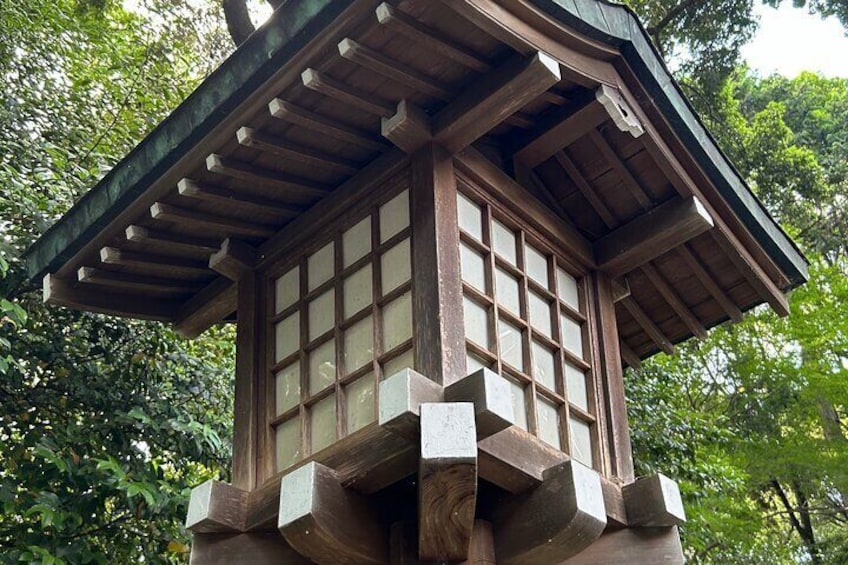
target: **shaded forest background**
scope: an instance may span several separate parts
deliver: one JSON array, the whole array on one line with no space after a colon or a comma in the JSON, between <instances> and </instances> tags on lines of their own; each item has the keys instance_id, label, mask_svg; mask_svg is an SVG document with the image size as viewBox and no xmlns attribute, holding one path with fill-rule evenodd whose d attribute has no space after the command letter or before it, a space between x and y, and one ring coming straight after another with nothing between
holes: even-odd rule
<instances>
[{"instance_id":1,"label":"shaded forest background","mask_svg":"<svg viewBox=\"0 0 848 565\"><path fill-rule=\"evenodd\" d=\"M42 306L39 289L19 286L25 277L20 254L171 110L251 31L250 6L243 0L139 0L129 12L116 0L0 0L0 235L0 562L57 564L96 563L185 563L190 539L181 525L191 487L211 477L227 480L230 453L234 350L232 328L215 329L193 343L178 339L167 327ZM681 532L691 564L848 564L848 254L848 81L804 74L793 79L757 76L741 65L739 50L756 30L752 4L780 5L780 0L630 0L661 52L677 61L675 76L742 175L811 259L811 282L791 295L792 316L780 320L763 308L749 313L741 323L713 330L707 339L684 344L674 359L660 355L626 377L638 473L662 472L680 480L690 521ZM792 0L794 4L848 23L848 4L839 0Z\"/></svg>"}]
</instances>

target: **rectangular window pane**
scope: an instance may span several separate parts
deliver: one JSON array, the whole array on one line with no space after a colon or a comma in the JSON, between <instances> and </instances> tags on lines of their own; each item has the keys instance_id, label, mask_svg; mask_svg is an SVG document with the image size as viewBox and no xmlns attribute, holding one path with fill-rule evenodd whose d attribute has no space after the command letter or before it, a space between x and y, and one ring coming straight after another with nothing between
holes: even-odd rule
<instances>
[{"instance_id":1,"label":"rectangular window pane","mask_svg":"<svg viewBox=\"0 0 848 565\"><path fill-rule=\"evenodd\" d=\"M511 230L496 220L494 220L492 227L492 243L495 251L499 256L513 265L517 265L516 237L512 230Z\"/></svg>"},{"instance_id":2,"label":"rectangular window pane","mask_svg":"<svg viewBox=\"0 0 848 565\"><path fill-rule=\"evenodd\" d=\"M458 222L461 229L478 240L482 242L482 210L478 205L460 193L458 193L458 198L457 202L458 208Z\"/></svg>"},{"instance_id":3,"label":"rectangular window pane","mask_svg":"<svg viewBox=\"0 0 848 565\"><path fill-rule=\"evenodd\" d=\"M276 393L275 414L280 415L298 404L300 399L300 362L298 361L282 369L275 377L275 389Z\"/></svg>"},{"instance_id":4,"label":"rectangular window pane","mask_svg":"<svg viewBox=\"0 0 848 565\"><path fill-rule=\"evenodd\" d=\"M509 310L515 314L520 316L520 290L519 281L502 269L496 268L495 273L496 297L499 305Z\"/></svg>"},{"instance_id":5,"label":"rectangular window pane","mask_svg":"<svg viewBox=\"0 0 848 565\"><path fill-rule=\"evenodd\" d=\"M350 373L368 363L373 359L373 320L370 316L358 322L344 332L344 349L345 369L346 373Z\"/></svg>"},{"instance_id":6,"label":"rectangular window pane","mask_svg":"<svg viewBox=\"0 0 848 565\"><path fill-rule=\"evenodd\" d=\"M460 248L462 279L467 283L481 291L486 293L485 262L483 256L473 249L462 242Z\"/></svg>"},{"instance_id":7,"label":"rectangular window pane","mask_svg":"<svg viewBox=\"0 0 848 565\"><path fill-rule=\"evenodd\" d=\"M513 407L515 425L526 431L528 428L528 424L525 399L525 391L523 385L511 378L507 378L510 384Z\"/></svg>"},{"instance_id":8,"label":"rectangular window pane","mask_svg":"<svg viewBox=\"0 0 848 565\"><path fill-rule=\"evenodd\" d=\"M507 363L517 369L524 371L524 361L522 333L520 329L503 320L499 320L498 329L500 353L501 360Z\"/></svg>"},{"instance_id":9,"label":"rectangular window pane","mask_svg":"<svg viewBox=\"0 0 848 565\"><path fill-rule=\"evenodd\" d=\"M561 314L562 345L573 354L583 358L583 348L582 333L580 324L564 314Z\"/></svg>"},{"instance_id":10,"label":"rectangular window pane","mask_svg":"<svg viewBox=\"0 0 848 565\"><path fill-rule=\"evenodd\" d=\"M593 467L593 457L592 450L591 429L589 425L581 420L573 417L569 419L569 429L571 449L571 457L589 467Z\"/></svg>"},{"instance_id":11,"label":"rectangular window pane","mask_svg":"<svg viewBox=\"0 0 848 565\"><path fill-rule=\"evenodd\" d=\"M309 354L309 393L313 395L323 390L335 382L336 372L335 349L335 343L331 338L329 341L319 346Z\"/></svg>"},{"instance_id":12,"label":"rectangular window pane","mask_svg":"<svg viewBox=\"0 0 848 565\"><path fill-rule=\"evenodd\" d=\"M344 303L344 316L346 319L372 304L373 295L372 294L372 268L370 263L345 279L343 287Z\"/></svg>"},{"instance_id":13,"label":"rectangular window pane","mask_svg":"<svg viewBox=\"0 0 848 565\"><path fill-rule=\"evenodd\" d=\"M566 362L565 365L565 372L567 392L568 399L571 403L588 412L589 408L588 394L586 382L586 377L583 371Z\"/></svg>"},{"instance_id":14,"label":"rectangular window pane","mask_svg":"<svg viewBox=\"0 0 848 565\"><path fill-rule=\"evenodd\" d=\"M466 338L487 349L490 349L489 336L489 321L487 309L476 302L467 297L463 297L463 303L464 321Z\"/></svg>"},{"instance_id":15,"label":"rectangular window pane","mask_svg":"<svg viewBox=\"0 0 848 565\"><path fill-rule=\"evenodd\" d=\"M538 432L539 438L557 449L561 449L560 428L560 421L558 407L541 396L537 396L537 414Z\"/></svg>"},{"instance_id":16,"label":"rectangular window pane","mask_svg":"<svg viewBox=\"0 0 848 565\"><path fill-rule=\"evenodd\" d=\"M561 268L557 268L557 289L559 298L573 309L579 311L579 295L578 284L575 278Z\"/></svg>"},{"instance_id":17,"label":"rectangular window pane","mask_svg":"<svg viewBox=\"0 0 848 565\"><path fill-rule=\"evenodd\" d=\"M342 237L343 253L343 267L348 267L369 253L371 249L371 218L367 217L343 233Z\"/></svg>"},{"instance_id":18,"label":"rectangular window pane","mask_svg":"<svg viewBox=\"0 0 848 565\"><path fill-rule=\"evenodd\" d=\"M358 379L352 383L346 386L347 428L349 434L367 425L375 420L374 397L374 374L372 372Z\"/></svg>"},{"instance_id":19,"label":"rectangular window pane","mask_svg":"<svg viewBox=\"0 0 848 565\"><path fill-rule=\"evenodd\" d=\"M281 423L275 430L276 465L278 472L286 469L301 459L301 434L300 419L296 417Z\"/></svg>"},{"instance_id":20,"label":"rectangular window pane","mask_svg":"<svg viewBox=\"0 0 848 565\"><path fill-rule=\"evenodd\" d=\"M414 359L413 350L411 349L385 362L382 368L382 377L386 378L395 374L406 368L414 369Z\"/></svg>"},{"instance_id":21,"label":"rectangular window pane","mask_svg":"<svg viewBox=\"0 0 848 565\"><path fill-rule=\"evenodd\" d=\"M487 361L476 355L470 351L467 352L466 374L470 375L471 374L482 368L491 369L491 364Z\"/></svg>"},{"instance_id":22,"label":"rectangular window pane","mask_svg":"<svg viewBox=\"0 0 848 565\"><path fill-rule=\"evenodd\" d=\"M336 398L334 393L314 405L310 411L310 428L311 450L313 454L330 445L336 440Z\"/></svg>"},{"instance_id":23,"label":"rectangular window pane","mask_svg":"<svg viewBox=\"0 0 848 565\"><path fill-rule=\"evenodd\" d=\"M275 329L275 363L280 361L296 351L300 348L300 317L299 312L296 312L283 320L277 323Z\"/></svg>"},{"instance_id":24,"label":"rectangular window pane","mask_svg":"<svg viewBox=\"0 0 848 565\"><path fill-rule=\"evenodd\" d=\"M528 304L529 308L529 320L534 330L548 337L552 335L551 311L550 304L542 297L531 291L529 294Z\"/></svg>"},{"instance_id":25,"label":"rectangular window pane","mask_svg":"<svg viewBox=\"0 0 848 565\"><path fill-rule=\"evenodd\" d=\"M308 310L309 340L311 341L324 334L335 326L335 290L331 289L321 295L309 303Z\"/></svg>"},{"instance_id":26,"label":"rectangular window pane","mask_svg":"<svg viewBox=\"0 0 848 565\"><path fill-rule=\"evenodd\" d=\"M381 282L383 296L411 279L411 266L410 243L410 239L406 239L382 255L381 260Z\"/></svg>"},{"instance_id":27,"label":"rectangular window pane","mask_svg":"<svg viewBox=\"0 0 848 565\"><path fill-rule=\"evenodd\" d=\"M547 257L543 254L533 247L529 245L525 245L525 271L530 278L546 288L549 288L548 266Z\"/></svg>"},{"instance_id":28,"label":"rectangular window pane","mask_svg":"<svg viewBox=\"0 0 848 565\"><path fill-rule=\"evenodd\" d=\"M299 267L295 267L276 280L275 287L275 303L276 307L275 312L279 313L299 300L300 292L300 271Z\"/></svg>"},{"instance_id":29,"label":"rectangular window pane","mask_svg":"<svg viewBox=\"0 0 848 565\"><path fill-rule=\"evenodd\" d=\"M384 307L382 312L383 316L383 351L387 352L408 340L412 337L412 317L410 293L407 292L396 299Z\"/></svg>"},{"instance_id":30,"label":"rectangular window pane","mask_svg":"<svg viewBox=\"0 0 848 565\"><path fill-rule=\"evenodd\" d=\"M311 291L330 279L334 273L334 244L331 242L320 249L309 257L307 262L308 280L308 290Z\"/></svg>"},{"instance_id":31,"label":"rectangular window pane","mask_svg":"<svg viewBox=\"0 0 848 565\"><path fill-rule=\"evenodd\" d=\"M379 212L380 226L380 242L383 243L404 229L409 226L409 202L408 191L405 191L400 194L381 207Z\"/></svg>"},{"instance_id":32,"label":"rectangular window pane","mask_svg":"<svg viewBox=\"0 0 848 565\"><path fill-rule=\"evenodd\" d=\"M556 392L555 358L553 353L546 347L534 341L532 342L533 370L533 376L536 381L550 390Z\"/></svg>"}]
</instances>

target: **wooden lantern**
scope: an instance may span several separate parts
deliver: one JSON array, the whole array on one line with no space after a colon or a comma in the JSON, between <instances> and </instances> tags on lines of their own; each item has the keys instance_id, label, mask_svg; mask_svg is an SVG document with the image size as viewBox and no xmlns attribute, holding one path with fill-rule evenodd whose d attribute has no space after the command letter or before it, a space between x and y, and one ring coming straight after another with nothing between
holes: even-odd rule
<instances>
[{"instance_id":1,"label":"wooden lantern","mask_svg":"<svg viewBox=\"0 0 848 565\"><path fill-rule=\"evenodd\" d=\"M724 321L764 301L786 315L785 292L807 279L804 259L743 183L686 103L632 12L601 1L408 0L386 4L368 0L290 0L27 253L31 277L44 279L45 301L74 308L169 322L189 338L224 320L238 319L233 483L207 482L194 490L186 523L194 534L192 563L393 563L446 562L523 564L682 563L677 526L685 520L677 484L663 475L634 478L622 369Z\"/></svg>"}]
</instances>

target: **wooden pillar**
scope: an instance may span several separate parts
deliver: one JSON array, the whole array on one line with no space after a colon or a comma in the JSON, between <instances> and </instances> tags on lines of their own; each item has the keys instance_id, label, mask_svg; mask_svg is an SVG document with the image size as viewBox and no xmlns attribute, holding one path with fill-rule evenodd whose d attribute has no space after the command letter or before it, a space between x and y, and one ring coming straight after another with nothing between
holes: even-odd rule
<instances>
[{"instance_id":1,"label":"wooden pillar","mask_svg":"<svg viewBox=\"0 0 848 565\"><path fill-rule=\"evenodd\" d=\"M238 309L236 368L234 412L232 482L234 487L249 491L255 488L259 479L258 459L259 453L259 392L260 372L259 332L261 323L260 298L260 279L254 270L245 274L238 280Z\"/></svg>"},{"instance_id":2,"label":"wooden pillar","mask_svg":"<svg viewBox=\"0 0 848 565\"><path fill-rule=\"evenodd\" d=\"M456 194L456 180L452 157L442 147L429 143L411 156L411 187L413 240L412 253L414 294L415 352L416 370L446 386L465 376L464 330L462 320L462 298Z\"/></svg>"}]
</instances>

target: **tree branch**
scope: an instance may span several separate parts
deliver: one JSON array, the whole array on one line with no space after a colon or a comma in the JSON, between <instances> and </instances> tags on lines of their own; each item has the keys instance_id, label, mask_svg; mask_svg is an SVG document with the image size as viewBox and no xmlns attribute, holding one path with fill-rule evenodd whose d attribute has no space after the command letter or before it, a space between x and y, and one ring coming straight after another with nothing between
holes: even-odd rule
<instances>
[{"instance_id":1,"label":"tree branch","mask_svg":"<svg viewBox=\"0 0 848 565\"><path fill-rule=\"evenodd\" d=\"M246 4L246 0L222 0L222 5L227 25L228 31L235 45L237 46L244 42L255 30Z\"/></svg>"},{"instance_id":2,"label":"tree branch","mask_svg":"<svg viewBox=\"0 0 848 565\"><path fill-rule=\"evenodd\" d=\"M683 0L676 5L669 9L663 17L657 23L652 25L647 28L648 33L657 40L658 40L663 30L675 19L684 12L699 4L703 4L706 0Z\"/></svg>"}]
</instances>

